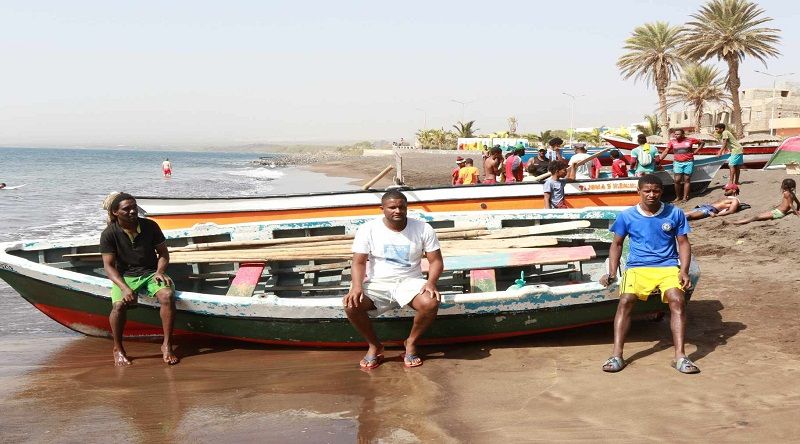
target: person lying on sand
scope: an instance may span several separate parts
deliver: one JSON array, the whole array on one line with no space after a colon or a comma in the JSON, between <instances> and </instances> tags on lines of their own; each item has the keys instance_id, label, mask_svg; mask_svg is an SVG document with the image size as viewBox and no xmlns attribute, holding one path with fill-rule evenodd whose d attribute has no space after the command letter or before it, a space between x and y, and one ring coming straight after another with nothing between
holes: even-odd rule
<instances>
[{"instance_id":1,"label":"person lying on sand","mask_svg":"<svg viewBox=\"0 0 800 444\"><path fill-rule=\"evenodd\" d=\"M800 203L796 195L796 182L792 179L787 178L783 180L781 185L782 199L778 206L772 210L748 218L735 221L732 223L739 225L745 224L756 221L763 221L780 219L789 214L794 214L800 216Z\"/></svg>"},{"instance_id":2,"label":"person lying on sand","mask_svg":"<svg viewBox=\"0 0 800 444\"><path fill-rule=\"evenodd\" d=\"M740 210L742 205L738 198L739 190L738 184L728 183L724 187L724 196L715 202L710 204L705 204L699 205L690 211L684 211L688 220L697 220L709 217L714 217L723 216L734 213Z\"/></svg>"}]
</instances>

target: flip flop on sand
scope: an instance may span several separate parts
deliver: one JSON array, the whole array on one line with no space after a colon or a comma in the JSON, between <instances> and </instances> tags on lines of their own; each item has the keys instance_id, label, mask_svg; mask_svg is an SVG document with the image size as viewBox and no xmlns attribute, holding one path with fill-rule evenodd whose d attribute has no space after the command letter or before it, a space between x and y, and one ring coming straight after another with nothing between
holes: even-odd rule
<instances>
[{"instance_id":1,"label":"flip flop on sand","mask_svg":"<svg viewBox=\"0 0 800 444\"><path fill-rule=\"evenodd\" d=\"M379 354L374 356L367 355L360 361L360 365L361 369L369 370L374 369L381 365L384 360L384 354Z\"/></svg>"},{"instance_id":2,"label":"flip flop on sand","mask_svg":"<svg viewBox=\"0 0 800 444\"><path fill-rule=\"evenodd\" d=\"M606 372L618 372L622 370L626 365L622 357L612 356L604 363L602 369Z\"/></svg>"},{"instance_id":3,"label":"flip flop on sand","mask_svg":"<svg viewBox=\"0 0 800 444\"><path fill-rule=\"evenodd\" d=\"M687 357L682 357L673 363L673 367L680 372L686 374L695 374L700 373L700 369Z\"/></svg>"},{"instance_id":4,"label":"flip flop on sand","mask_svg":"<svg viewBox=\"0 0 800 444\"><path fill-rule=\"evenodd\" d=\"M402 356L404 362L404 366L407 368L417 367L422 365L423 363L422 359L418 355L414 354L407 354L403 353Z\"/></svg>"}]
</instances>

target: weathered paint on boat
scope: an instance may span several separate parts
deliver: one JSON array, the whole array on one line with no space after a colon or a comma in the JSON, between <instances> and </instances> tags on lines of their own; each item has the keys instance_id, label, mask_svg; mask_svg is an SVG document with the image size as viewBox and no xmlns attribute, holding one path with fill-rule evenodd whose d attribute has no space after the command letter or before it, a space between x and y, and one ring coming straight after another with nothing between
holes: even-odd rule
<instances>
[{"instance_id":1,"label":"weathered paint on boat","mask_svg":"<svg viewBox=\"0 0 800 444\"><path fill-rule=\"evenodd\" d=\"M347 217L379 214L380 198L385 191L347 191L341 192L230 198L177 198L137 196L137 203L147 217L156 221L165 229L187 228L199 223L214 223L218 225L296 219ZM437 187L402 190L409 200L409 209L433 213L447 213L465 211L479 212L505 210L528 210L544 208L543 187L542 183L522 182L523 183L446 187ZM572 208L580 208L600 206L630 206L639 201L636 191L636 179L624 179L585 181L598 184L614 183L614 187L583 189L574 184L568 184L565 188L567 205Z\"/></svg>"},{"instance_id":2,"label":"weathered paint on boat","mask_svg":"<svg viewBox=\"0 0 800 444\"><path fill-rule=\"evenodd\" d=\"M426 343L447 343L494 339L568 328L612 320L616 308L618 287L603 288L593 279L587 282L554 286L535 284L482 293L446 293L437 320L425 337ZM177 295L176 333L211 336L263 343L318 347L346 347L363 345L362 340L346 319L340 297L280 297L273 295L246 297L179 291ZM41 258L52 252L96 246L96 238L46 241L30 241L0 244L0 277L7 282L25 299L51 318L71 329L92 336L109 336L110 281L103 277L75 272L67 268L39 263L8 253L12 251L31 251ZM461 227L483 222L488 228L499 228L509 219L538 221L588 219L608 224L622 208L592 208L580 210L554 210L539 212L456 213L449 215L415 214L422 220L451 220ZM275 229L316 229L321 227L342 226L350 233L371 217L350 219L277 222L222 227L207 225L190 230L166 231L167 239L176 240L189 236L209 236L227 234L232 241L272 237ZM125 337L161 334L157 300L141 295L138 308L129 311ZM375 319L376 332L388 343L399 344L408 333L414 313L410 308L391 310ZM636 313L664 312L667 307L656 298L636 305ZM699 272L693 263L692 277L696 283Z\"/></svg>"}]
</instances>

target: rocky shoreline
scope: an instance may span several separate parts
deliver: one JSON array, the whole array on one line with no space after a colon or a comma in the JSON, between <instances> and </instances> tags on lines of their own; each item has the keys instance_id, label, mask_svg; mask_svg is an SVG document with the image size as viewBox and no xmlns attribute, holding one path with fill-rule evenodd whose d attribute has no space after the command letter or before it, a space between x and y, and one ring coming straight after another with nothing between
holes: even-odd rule
<instances>
[{"instance_id":1,"label":"rocky shoreline","mask_svg":"<svg viewBox=\"0 0 800 444\"><path fill-rule=\"evenodd\" d=\"M256 165L273 167L302 166L313 165L326 162L343 160L348 157L352 157L353 153L347 153L339 151L316 151L312 152L286 153L276 153L270 156L263 156L251 162Z\"/></svg>"}]
</instances>

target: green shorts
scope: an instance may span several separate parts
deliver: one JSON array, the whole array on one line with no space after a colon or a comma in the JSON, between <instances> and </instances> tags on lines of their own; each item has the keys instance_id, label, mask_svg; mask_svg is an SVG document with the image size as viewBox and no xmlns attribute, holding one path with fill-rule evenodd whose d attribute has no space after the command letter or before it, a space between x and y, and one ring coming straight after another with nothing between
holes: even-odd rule
<instances>
[{"instance_id":1,"label":"green shorts","mask_svg":"<svg viewBox=\"0 0 800 444\"><path fill-rule=\"evenodd\" d=\"M149 296L153 296L160 290L169 286L163 283L158 282L154 277L155 272L151 274L142 276L123 276L123 279L130 288L132 289L134 293L138 293L141 290L146 289ZM111 297L112 303L121 302L123 298L121 289L115 284L112 284Z\"/></svg>"},{"instance_id":2,"label":"green shorts","mask_svg":"<svg viewBox=\"0 0 800 444\"><path fill-rule=\"evenodd\" d=\"M785 215L782 211L776 208L771 211L773 220L783 218Z\"/></svg>"}]
</instances>

